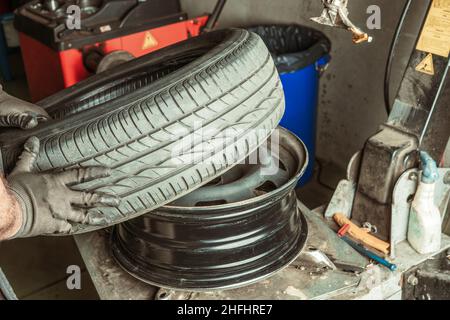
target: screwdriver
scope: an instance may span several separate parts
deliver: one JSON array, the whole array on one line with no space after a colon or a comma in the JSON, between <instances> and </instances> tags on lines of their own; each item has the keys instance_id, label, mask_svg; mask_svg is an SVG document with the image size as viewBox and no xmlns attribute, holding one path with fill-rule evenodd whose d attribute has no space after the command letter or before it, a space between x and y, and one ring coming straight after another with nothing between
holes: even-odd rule
<instances>
[{"instance_id":1,"label":"screwdriver","mask_svg":"<svg viewBox=\"0 0 450 320\"><path fill-rule=\"evenodd\" d=\"M349 224L345 224L338 232L338 236L351 246L353 248L361 254L377 262L386 267L390 270L393 271L397 270L397 266L380 257L372 252L368 250L364 247L358 244L351 240L346 236L345 235L351 226Z\"/></svg>"}]
</instances>

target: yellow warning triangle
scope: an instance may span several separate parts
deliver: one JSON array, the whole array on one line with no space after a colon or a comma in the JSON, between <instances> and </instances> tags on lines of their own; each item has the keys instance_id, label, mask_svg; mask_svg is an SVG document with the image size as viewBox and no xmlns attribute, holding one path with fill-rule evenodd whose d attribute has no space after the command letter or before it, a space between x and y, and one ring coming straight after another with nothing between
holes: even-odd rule
<instances>
[{"instance_id":1,"label":"yellow warning triangle","mask_svg":"<svg viewBox=\"0 0 450 320\"><path fill-rule=\"evenodd\" d=\"M146 32L145 34L145 38L142 46L142 50L144 50L152 48L157 46L158 44L158 42L150 32Z\"/></svg>"},{"instance_id":2,"label":"yellow warning triangle","mask_svg":"<svg viewBox=\"0 0 450 320\"><path fill-rule=\"evenodd\" d=\"M416 68L417 71L430 75L434 75L435 74L433 58L433 56L430 52L425 58Z\"/></svg>"}]
</instances>

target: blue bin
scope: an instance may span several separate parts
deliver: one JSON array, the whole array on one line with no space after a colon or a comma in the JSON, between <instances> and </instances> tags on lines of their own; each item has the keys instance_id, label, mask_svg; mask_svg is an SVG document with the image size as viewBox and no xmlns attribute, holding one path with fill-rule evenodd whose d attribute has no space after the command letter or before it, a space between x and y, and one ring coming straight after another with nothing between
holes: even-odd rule
<instances>
[{"instance_id":1,"label":"blue bin","mask_svg":"<svg viewBox=\"0 0 450 320\"><path fill-rule=\"evenodd\" d=\"M280 75L285 95L286 105L285 113L281 121L280 125L296 134L305 144L308 150L309 156L309 162L306 170L299 182L298 186L302 186L311 180L313 176L314 168L316 144L316 137L317 109L318 99L320 70L327 65L330 56L325 56L313 64L291 73L285 73Z\"/></svg>"},{"instance_id":2,"label":"blue bin","mask_svg":"<svg viewBox=\"0 0 450 320\"><path fill-rule=\"evenodd\" d=\"M316 129L317 108L319 91L319 79L330 59L329 53L331 48L331 43L323 33L313 29L297 25L272 25L248 28L262 37L272 54L283 85L286 103L286 110L280 125L294 133L304 142L308 150L309 156L308 166L298 185L302 186L311 180L313 176L315 159Z\"/></svg>"}]
</instances>

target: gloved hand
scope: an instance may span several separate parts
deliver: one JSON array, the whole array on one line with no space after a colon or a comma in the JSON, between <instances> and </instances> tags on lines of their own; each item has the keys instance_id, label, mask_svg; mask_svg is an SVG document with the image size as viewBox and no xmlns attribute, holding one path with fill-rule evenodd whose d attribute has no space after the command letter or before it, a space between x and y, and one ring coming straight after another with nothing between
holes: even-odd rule
<instances>
[{"instance_id":1,"label":"gloved hand","mask_svg":"<svg viewBox=\"0 0 450 320\"><path fill-rule=\"evenodd\" d=\"M98 213L87 213L89 208L101 206L118 206L120 201L116 196L104 194L75 191L70 188L71 185L109 176L109 169L100 167L79 168L62 172L55 172L33 173L34 164L39 151L39 139L32 136L25 144L23 152L14 170L8 177L9 189L19 203L23 219L20 230L12 237L28 237L49 234L69 233L72 228L71 222L99 225L108 222Z\"/></svg>"},{"instance_id":2,"label":"gloved hand","mask_svg":"<svg viewBox=\"0 0 450 320\"><path fill-rule=\"evenodd\" d=\"M24 129L31 129L37 126L39 121L46 121L49 117L45 110L40 107L9 95L3 91L0 85L0 127L16 127Z\"/></svg>"}]
</instances>

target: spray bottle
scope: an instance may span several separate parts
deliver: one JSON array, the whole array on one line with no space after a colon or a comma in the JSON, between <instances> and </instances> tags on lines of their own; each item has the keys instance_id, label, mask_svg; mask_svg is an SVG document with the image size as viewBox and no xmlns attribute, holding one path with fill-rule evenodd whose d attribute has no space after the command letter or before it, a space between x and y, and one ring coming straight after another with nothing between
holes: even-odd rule
<instances>
[{"instance_id":1,"label":"spray bottle","mask_svg":"<svg viewBox=\"0 0 450 320\"><path fill-rule=\"evenodd\" d=\"M422 167L422 173L420 182L411 207L407 237L410 244L415 250L421 254L427 254L437 252L441 246L441 240L442 220L440 212L434 201L435 184L439 177L436 162L432 159L428 153L421 151L420 156Z\"/></svg>"}]
</instances>

